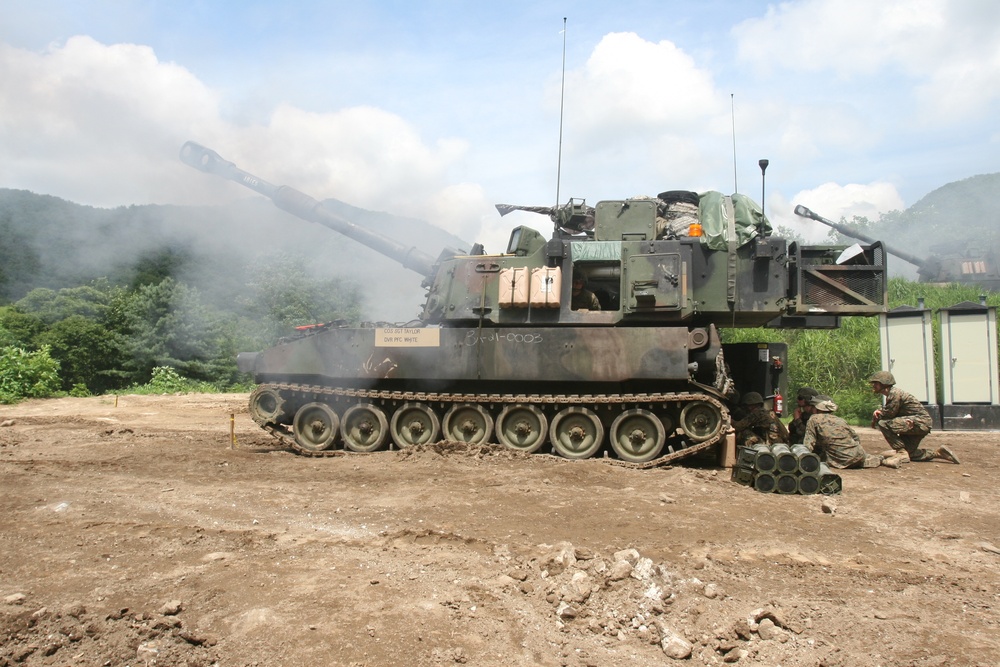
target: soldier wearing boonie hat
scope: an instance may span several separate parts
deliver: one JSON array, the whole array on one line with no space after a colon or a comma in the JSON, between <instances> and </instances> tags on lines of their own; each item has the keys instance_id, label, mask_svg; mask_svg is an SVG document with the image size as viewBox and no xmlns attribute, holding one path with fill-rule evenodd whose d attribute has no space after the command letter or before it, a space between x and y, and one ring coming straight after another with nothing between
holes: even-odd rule
<instances>
[{"instance_id":1,"label":"soldier wearing boonie hat","mask_svg":"<svg viewBox=\"0 0 1000 667\"><path fill-rule=\"evenodd\" d=\"M807 425L803 444L817 455L832 468L873 468L883 464L892 467L898 467L898 462L889 461L878 455L870 455L862 447L859 436L845 420L833 414L838 407L831 397L824 395L817 395L810 398L808 409L811 413Z\"/></svg>"}]
</instances>

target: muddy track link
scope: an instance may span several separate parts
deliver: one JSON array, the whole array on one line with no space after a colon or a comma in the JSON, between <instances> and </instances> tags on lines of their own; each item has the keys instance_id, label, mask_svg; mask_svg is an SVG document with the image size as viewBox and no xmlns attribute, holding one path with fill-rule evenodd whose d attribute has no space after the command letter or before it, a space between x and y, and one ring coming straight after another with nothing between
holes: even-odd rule
<instances>
[{"instance_id":1,"label":"muddy track link","mask_svg":"<svg viewBox=\"0 0 1000 667\"><path fill-rule=\"evenodd\" d=\"M499 405L523 404L553 406L630 406L671 403L679 404L697 401L713 404L722 416L722 426L714 436L704 441L692 443L685 441L685 446L646 462L636 463L606 456L592 458L611 465L634 469L650 469L670 464L711 448L724 440L730 425L728 409L719 399L705 393L680 392L627 394L479 394L386 391L281 383L259 385L255 393L265 390L272 390L283 396L292 397L299 403L324 399L343 399L372 401L397 407L406 402L416 401L431 404L448 404ZM311 450L303 448L296 440L288 425L269 422L258 417L252 408L250 412L258 424L290 450L302 456L324 458L363 453L346 450ZM573 460L555 455L565 461Z\"/></svg>"}]
</instances>

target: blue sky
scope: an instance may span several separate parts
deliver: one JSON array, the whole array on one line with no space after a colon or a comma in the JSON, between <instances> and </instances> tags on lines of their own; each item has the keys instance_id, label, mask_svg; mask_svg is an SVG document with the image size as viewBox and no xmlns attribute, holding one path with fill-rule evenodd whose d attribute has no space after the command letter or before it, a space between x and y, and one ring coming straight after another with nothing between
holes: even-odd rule
<instances>
[{"instance_id":1,"label":"blue sky","mask_svg":"<svg viewBox=\"0 0 1000 667\"><path fill-rule=\"evenodd\" d=\"M498 218L493 203L553 204L557 189L564 16L566 23L565 103L559 198L613 199L677 189L742 191L759 199L762 187L758 159L767 157L766 208L772 220L813 238L824 233L790 214L798 202L832 218L901 209L948 182L999 170L996 103L1000 97L1000 4L992 0L812 0L774 3L748 1L408 2L213 2L0 0L0 187L25 189L95 206L216 203L248 194L194 172L176 159L180 144L192 138L269 181L367 208L426 219L496 252L502 249L512 224L530 224L548 232L548 220L527 213Z\"/></svg>"}]
</instances>

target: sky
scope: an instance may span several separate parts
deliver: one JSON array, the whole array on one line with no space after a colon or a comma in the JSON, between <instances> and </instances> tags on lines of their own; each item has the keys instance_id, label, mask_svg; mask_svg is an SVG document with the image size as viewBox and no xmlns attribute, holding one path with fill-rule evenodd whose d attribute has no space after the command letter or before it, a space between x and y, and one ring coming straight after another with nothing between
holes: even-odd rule
<instances>
[{"instance_id":1,"label":"sky","mask_svg":"<svg viewBox=\"0 0 1000 667\"><path fill-rule=\"evenodd\" d=\"M835 220L905 208L945 183L999 170L1000 4L994 0L807 0L773 3L751 0L583 1L301 0L294 2L179 0L0 0L0 188L23 189L101 208L143 204L215 204L251 195L247 189L194 171L177 159L182 143L194 139L262 179L369 209L425 219L491 252L502 252L512 225L528 224L547 234L551 224L537 214L515 213L501 219L493 204L551 205L582 197L589 203L674 190L740 192L762 199L771 220L811 239L825 237L825 228L791 214L797 203ZM758 160L769 160L763 179Z\"/></svg>"}]
</instances>

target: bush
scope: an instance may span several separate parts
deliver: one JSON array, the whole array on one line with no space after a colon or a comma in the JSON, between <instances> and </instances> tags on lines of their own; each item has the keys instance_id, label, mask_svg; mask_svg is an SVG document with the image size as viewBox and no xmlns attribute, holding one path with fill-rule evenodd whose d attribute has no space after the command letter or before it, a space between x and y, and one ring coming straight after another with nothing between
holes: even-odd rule
<instances>
[{"instance_id":1,"label":"bush","mask_svg":"<svg viewBox=\"0 0 1000 667\"><path fill-rule=\"evenodd\" d=\"M78 383L73 386L69 392L69 396L74 397L88 397L92 395L86 385L82 383Z\"/></svg>"},{"instance_id":2,"label":"bush","mask_svg":"<svg viewBox=\"0 0 1000 667\"><path fill-rule=\"evenodd\" d=\"M192 380L179 374L175 368L168 366L160 366L152 368L152 376L149 382L143 385L135 385L129 388L129 392L139 394L165 394L188 393L215 393L220 391L219 387L208 382Z\"/></svg>"},{"instance_id":3,"label":"bush","mask_svg":"<svg viewBox=\"0 0 1000 667\"><path fill-rule=\"evenodd\" d=\"M26 398L45 398L57 395L60 389L59 363L51 358L49 348L45 346L35 352L29 352L19 347L8 346L0 349L0 403L13 403Z\"/></svg>"}]
</instances>

